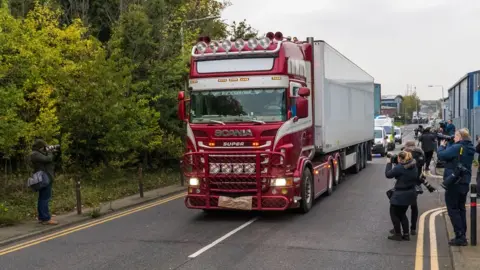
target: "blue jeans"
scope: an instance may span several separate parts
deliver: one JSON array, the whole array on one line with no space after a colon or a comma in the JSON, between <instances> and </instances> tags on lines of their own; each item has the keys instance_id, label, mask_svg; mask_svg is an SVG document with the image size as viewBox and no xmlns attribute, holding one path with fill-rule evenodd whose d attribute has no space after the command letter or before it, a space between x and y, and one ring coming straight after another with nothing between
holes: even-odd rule
<instances>
[{"instance_id":1,"label":"blue jeans","mask_svg":"<svg viewBox=\"0 0 480 270\"><path fill-rule=\"evenodd\" d=\"M51 219L50 213L49 210L49 202L52 196L52 184L49 185L39 191L38 202L37 207L39 220L43 222L48 221Z\"/></svg>"},{"instance_id":2,"label":"blue jeans","mask_svg":"<svg viewBox=\"0 0 480 270\"><path fill-rule=\"evenodd\" d=\"M466 240L467 223L466 220L466 210L465 206L467 199L467 195L469 191L469 184L455 184L451 185L445 193L445 200L448 213L455 233L456 239Z\"/></svg>"}]
</instances>

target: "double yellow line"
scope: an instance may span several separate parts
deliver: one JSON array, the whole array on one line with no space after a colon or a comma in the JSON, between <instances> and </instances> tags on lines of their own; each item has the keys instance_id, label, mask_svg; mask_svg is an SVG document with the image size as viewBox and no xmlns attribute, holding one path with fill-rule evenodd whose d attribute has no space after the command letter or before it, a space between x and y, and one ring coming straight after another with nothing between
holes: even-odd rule
<instances>
[{"instance_id":1,"label":"double yellow line","mask_svg":"<svg viewBox=\"0 0 480 270\"><path fill-rule=\"evenodd\" d=\"M0 256L1 256L35 245L57 238L85 229L105 223L109 221L141 211L175 200L184 197L186 194L182 192L182 193L157 201L150 203L128 210L120 212L116 214L109 215L103 218L85 223L80 225L69 228L53 233L25 242L0 250Z\"/></svg>"},{"instance_id":2,"label":"double yellow line","mask_svg":"<svg viewBox=\"0 0 480 270\"><path fill-rule=\"evenodd\" d=\"M430 270L439 270L437 242L435 222L436 217L446 211L446 207L440 207L438 208L432 209L425 212L420 216L419 223L419 228L417 238L416 248L415 265L415 270L423 270L425 257L424 254L424 243L425 227L425 223L426 217L430 214L429 224L429 228L430 258Z\"/></svg>"}]
</instances>

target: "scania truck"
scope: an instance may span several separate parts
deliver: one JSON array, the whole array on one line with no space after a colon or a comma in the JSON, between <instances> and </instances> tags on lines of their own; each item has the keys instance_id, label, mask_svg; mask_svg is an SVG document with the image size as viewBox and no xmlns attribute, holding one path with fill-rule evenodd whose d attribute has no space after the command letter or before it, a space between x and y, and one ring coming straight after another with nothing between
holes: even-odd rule
<instances>
[{"instance_id":1,"label":"scania truck","mask_svg":"<svg viewBox=\"0 0 480 270\"><path fill-rule=\"evenodd\" d=\"M295 208L306 214L311 208L315 199L323 194L331 195L335 186L339 184L346 170L356 173L360 172L372 158L371 149L374 142L374 78L324 41L309 37L306 41L292 41L280 32L274 33L270 32L261 39L212 41L205 36L192 48L188 91L178 93L178 114L180 119L186 122L186 151L183 158L183 173L188 185L188 193L185 199L185 207L207 211L222 209L277 211Z\"/></svg>"}]
</instances>

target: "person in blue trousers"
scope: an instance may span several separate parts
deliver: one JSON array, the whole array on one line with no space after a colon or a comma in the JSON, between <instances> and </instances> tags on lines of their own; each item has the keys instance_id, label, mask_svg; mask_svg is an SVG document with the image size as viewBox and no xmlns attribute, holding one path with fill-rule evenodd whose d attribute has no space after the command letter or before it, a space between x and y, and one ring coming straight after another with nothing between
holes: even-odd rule
<instances>
[{"instance_id":1,"label":"person in blue trousers","mask_svg":"<svg viewBox=\"0 0 480 270\"><path fill-rule=\"evenodd\" d=\"M466 237L467 226L466 219L466 210L465 206L472 176L472 167L475 151L468 129L459 129L455 134L454 143L447 147L447 143L444 139L438 149L437 155L438 159L445 162L445 168L443 177L444 187L446 188L445 199L447 210L453 227L455 232L455 238L450 240L449 244L453 246L466 246L468 243Z\"/></svg>"}]
</instances>

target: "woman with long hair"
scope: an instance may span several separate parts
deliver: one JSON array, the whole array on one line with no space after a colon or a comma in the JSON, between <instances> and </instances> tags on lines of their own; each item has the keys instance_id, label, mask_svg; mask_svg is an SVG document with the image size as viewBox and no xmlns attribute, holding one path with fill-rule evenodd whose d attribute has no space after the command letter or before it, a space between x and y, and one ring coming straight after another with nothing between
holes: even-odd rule
<instances>
[{"instance_id":1,"label":"woman with long hair","mask_svg":"<svg viewBox=\"0 0 480 270\"><path fill-rule=\"evenodd\" d=\"M398 154L397 161L393 158L388 159L385 172L385 176L390 179L395 178L396 180L394 187L390 193L390 215L394 229L394 234L389 236L388 239L392 240L401 241L403 240L410 241L409 222L406 213L410 205L416 205L417 195L415 187L418 177L418 171L415 160L413 158L410 152L403 151Z\"/></svg>"}]
</instances>

